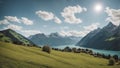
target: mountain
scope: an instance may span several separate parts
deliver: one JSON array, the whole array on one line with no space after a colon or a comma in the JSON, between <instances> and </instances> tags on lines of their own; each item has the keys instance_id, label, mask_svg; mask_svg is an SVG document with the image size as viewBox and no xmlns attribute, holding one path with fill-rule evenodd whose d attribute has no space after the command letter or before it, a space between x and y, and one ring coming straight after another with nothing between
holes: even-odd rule
<instances>
[{"instance_id":1,"label":"mountain","mask_svg":"<svg viewBox=\"0 0 120 68\"><path fill-rule=\"evenodd\" d=\"M34 35L30 36L29 39L33 42L38 45L49 45L53 46L60 45L67 45L76 44L80 39L80 37L70 36L62 36L58 33L57 32L55 33L51 33L50 35L46 35L42 33L40 34L41 33Z\"/></svg>"},{"instance_id":2,"label":"mountain","mask_svg":"<svg viewBox=\"0 0 120 68\"><path fill-rule=\"evenodd\" d=\"M115 30L113 35L106 39L107 42L111 43L110 48L118 50L120 50L120 24Z\"/></svg>"},{"instance_id":3,"label":"mountain","mask_svg":"<svg viewBox=\"0 0 120 68\"><path fill-rule=\"evenodd\" d=\"M110 22L109 24L101 29L97 29L89 33L79 41L76 45L79 46L91 48L99 49L114 50L120 50L120 41L119 43L120 39L120 26L116 26Z\"/></svg>"},{"instance_id":4,"label":"mountain","mask_svg":"<svg viewBox=\"0 0 120 68\"><path fill-rule=\"evenodd\" d=\"M8 42L16 44L20 44L24 45L35 46L35 44L31 41L20 34L16 32L11 29L8 29L0 31L0 41Z\"/></svg>"},{"instance_id":5,"label":"mountain","mask_svg":"<svg viewBox=\"0 0 120 68\"><path fill-rule=\"evenodd\" d=\"M76 45L79 46L80 45L81 46L85 46L85 48L88 44L91 39L92 41L92 38L102 29L99 28L97 29L96 29L93 31L92 31L89 33L79 41Z\"/></svg>"}]
</instances>

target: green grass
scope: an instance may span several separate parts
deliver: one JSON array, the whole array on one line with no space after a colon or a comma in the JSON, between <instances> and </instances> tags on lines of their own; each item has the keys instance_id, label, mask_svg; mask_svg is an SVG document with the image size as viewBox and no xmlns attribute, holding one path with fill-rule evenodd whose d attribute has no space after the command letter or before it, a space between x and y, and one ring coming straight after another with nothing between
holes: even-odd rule
<instances>
[{"instance_id":1,"label":"green grass","mask_svg":"<svg viewBox=\"0 0 120 68\"><path fill-rule=\"evenodd\" d=\"M42 52L40 48L34 47L30 47L17 45L9 43L6 43L0 42L0 68L120 68L120 65L110 66L106 65L108 64L108 60L102 58L98 58L91 56L87 54L81 53L72 53L64 52L56 51L52 50L51 53L52 54L45 53L47 52Z\"/></svg>"},{"instance_id":2,"label":"green grass","mask_svg":"<svg viewBox=\"0 0 120 68\"><path fill-rule=\"evenodd\" d=\"M115 37L111 37L107 39L105 40L107 41L112 41L116 39Z\"/></svg>"},{"instance_id":3,"label":"green grass","mask_svg":"<svg viewBox=\"0 0 120 68\"><path fill-rule=\"evenodd\" d=\"M0 33L0 41L6 41L7 39L8 42L12 42L10 38L6 37L4 34Z\"/></svg>"},{"instance_id":4,"label":"green grass","mask_svg":"<svg viewBox=\"0 0 120 68\"><path fill-rule=\"evenodd\" d=\"M11 34L16 38L25 44L30 44L28 40L27 40L22 36L14 31L10 31Z\"/></svg>"}]
</instances>

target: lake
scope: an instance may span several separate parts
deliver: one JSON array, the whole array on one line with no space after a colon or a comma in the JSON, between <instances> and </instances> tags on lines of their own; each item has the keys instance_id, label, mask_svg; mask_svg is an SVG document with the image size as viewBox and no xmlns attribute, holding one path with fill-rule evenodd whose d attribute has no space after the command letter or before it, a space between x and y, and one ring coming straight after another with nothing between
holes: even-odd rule
<instances>
[{"instance_id":1,"label":"lake","mask_svg":"<svg viewBox=\"0 0 120 68\"><path fill-rule=\"evenodd\" d=\"M109 55L109 54L113 56L114 55L118 55L120 58L120 51L115 51L105 50L95 49L91 48L86 48L91 50L94 52L92 53L99 53L107 55ZM87 49L85 48L87 47L83 47L72 45L62 45L60 46L53 46L51 47L62 49L66 47L67 46L69 46L70 48L74 48L73 47Z\"/></svg>"}]
</instances>

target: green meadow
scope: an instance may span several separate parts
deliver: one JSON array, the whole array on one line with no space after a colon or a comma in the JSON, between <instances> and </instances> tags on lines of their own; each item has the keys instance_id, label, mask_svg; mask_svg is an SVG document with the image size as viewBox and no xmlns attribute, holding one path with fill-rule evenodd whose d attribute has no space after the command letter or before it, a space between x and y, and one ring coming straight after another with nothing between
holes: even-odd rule
<instances>
[{"instance_id":1,"label":"green meadow","mask_svg":"<svg viewBox=\"0 0 120 68\"><path fill-rule=\"evenodd\" d=\"M41 48L33 47L22 46L9 43L0 42L0 68L120 68L120 65L108 66L108 60L106 59L95 57L92 56L87 54L81 53L64 52L56 51L52 50L50 54L49 54L45 52L41 51Z\"/></svg>"}]
</instances>

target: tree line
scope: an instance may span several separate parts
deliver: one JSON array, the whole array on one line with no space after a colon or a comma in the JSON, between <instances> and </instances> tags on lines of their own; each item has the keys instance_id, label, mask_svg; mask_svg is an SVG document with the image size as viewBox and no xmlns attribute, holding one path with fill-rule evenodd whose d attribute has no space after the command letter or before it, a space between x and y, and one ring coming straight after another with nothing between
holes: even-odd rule
<instances>
[{"instance_id":1,"label":"tree line","mask_svg":"<svg viewBox=\"0 0 120 68\"><path fill-rule=\"evenodd\" d=\"M51 48L51 47L47 45L42 47L42 51L46 52L50 54L51 52L51 50L59 51L64 52L68 52L79 53L83 53L91 55L95 57L104 58L104 59L108 59L108 65L110 65L111 66L117 64L115 65L120 65L120 57L119 59L118 55L113 55L113 56L109 54L110 55L107 55L99 53L95 53L91 50L89 49L75 48L76 47L72 48L68 47L68 46L63 49L55 48ZM40 48L41 48L41 47L40 46Z\"/></svg>"}]
</instances>

